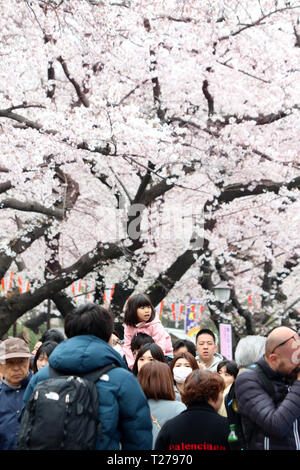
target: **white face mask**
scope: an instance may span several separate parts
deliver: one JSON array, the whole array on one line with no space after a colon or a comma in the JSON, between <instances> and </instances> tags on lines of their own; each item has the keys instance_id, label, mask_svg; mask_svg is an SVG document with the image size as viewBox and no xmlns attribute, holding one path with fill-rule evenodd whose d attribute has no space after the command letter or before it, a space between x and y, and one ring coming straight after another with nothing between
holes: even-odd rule
<instances>
[{"instance_id":1,"label":"white face mask","mask_svg":"<svg viewBox=\"0 0 300 470\"><path fill-rule=\"evenodd\" d=\"M192 372L192 368L190 367L180 366L182 367L174 367L173 372L173 374L175 382L182 383L184 383L188 375Z\"/></svg>"}]
</instances>

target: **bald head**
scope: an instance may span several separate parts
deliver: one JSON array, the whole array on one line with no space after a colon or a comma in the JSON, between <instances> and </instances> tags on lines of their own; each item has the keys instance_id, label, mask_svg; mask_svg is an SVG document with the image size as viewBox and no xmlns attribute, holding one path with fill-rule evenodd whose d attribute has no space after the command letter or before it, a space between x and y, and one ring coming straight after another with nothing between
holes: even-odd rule
<instances>
[{"instance_id":1,"label":"bald head","mask_svg":"<svg viewBox=\"0 0 300 470\"><path fill-rule=\"evenodd\" d=\"M273 351L282 343L290 338L294 335L295 335L295 331L285 326L281 326L276 328L268 335L266 342L265 354L267 358L268 358Z\"/></svg>"}]
</instances>

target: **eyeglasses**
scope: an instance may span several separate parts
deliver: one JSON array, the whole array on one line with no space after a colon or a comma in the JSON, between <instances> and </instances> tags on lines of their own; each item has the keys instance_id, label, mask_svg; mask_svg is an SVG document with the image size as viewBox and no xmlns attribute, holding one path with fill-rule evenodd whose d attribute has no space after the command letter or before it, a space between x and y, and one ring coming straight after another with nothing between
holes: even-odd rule
<instances>
[{"instance_id":1,"label":"eyeglasses","mask_svg":"<svg viewBox=\"0 0 300 470\"><path fill-rule=\"evenodd\" d=\"M290 337L286 340L282 342L275 347L270 354L273 354L274 352L277 348L282 346L292 339L296 340L294 341L299 341L299 338L296 338L294 334L293 336Z\"/></svg>"}]
</instances>

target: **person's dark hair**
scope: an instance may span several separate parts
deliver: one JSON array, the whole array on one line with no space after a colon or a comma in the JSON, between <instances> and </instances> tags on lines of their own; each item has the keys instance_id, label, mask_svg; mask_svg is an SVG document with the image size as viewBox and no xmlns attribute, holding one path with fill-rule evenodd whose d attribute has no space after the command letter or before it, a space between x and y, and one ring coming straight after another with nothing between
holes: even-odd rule
<instances>
[{"instance_id":1,"label":"person's dark hair","mask_svg":"<svg viewBox=\"0 0 300 470\"><path fill-rule=\"evenodd\" d=\"M153 343L154 343L154 339L149 335L145 333L138 333L132 338L131 345L131 351L136 351L140 349L144 344Z\"/></svg>"},{"instance_id":2,"label":"person's dark hair","mask_svg":"<svg viewBox=\"0 0 300 470\"><path fill-rule=\"evenodd\" d=\"M236 362L235 361L225 360L220 362L219 362L217 366L217 372L219 372L222 367L225 366L226 370L226 372L235 378L237 377L239 370L239 369Z\"/></svg>"},{"instance_id":3,"label":"person's dark hair","mask_svg":"<svg viewBox=\"0 0 300 470\"><path fill-rule=\"evenodd\" d=\"M157 400L162 399L167 400L171 400L175 401L176 397L175 396L173 380L172 374L168 365L165 363L158 361L153 361L146 364L142 367L138 373L137 377L147 399L151 399Z\"/></svg>"},{"instance_id":4,"label":"person's dark hair","mask_svg":"<svg viewBox=\"0 0 300 470\"><path fill-rule=\"evenodd\" d=\"M199 331L196 336L196 342L197 344L198 337L203 334L207 334L211 336L213 339L215 344L216 342L216 337L212 330L206 328L204 329L199 330Z\"/></svg>"},{"instance_id":5,"label":"person's dark hair","mask_svg":"<svg viewBox=\"0 0 300 470\"><path fill-rule=\"evenodd\" d=\"M196 356L196 347L194 343L192 341L188 340L178 340L174 343L173 348L173 350L174 354L175 354L177 350L183 347L186 347L189 353L191 353L195 358Z\"/></svg>"},{"instance_id":6,"label":"person's dark hair","mask_svg":"<svg viewBox=\"0 0 300 470\"><path fill-rule=\"evenodd\" d=\"M150 351L152 356L154 360L155 360L166 363L166 359L164 355L164 353L160 346L159 346L155 343L149 343L144 345L143 345L138 352L137 356L136 356L134 364L132 370L133 374L137 376L138 372L138 361L149 349Z\"/></svg>"},{"instance_id":7,"label":"person's dark hair","mask_svg":"<svg viewBox=\"0 0 300 470\"><path fill-rule=\"evenodd\" d=\"M117 339L121 339L120 336L119 332L116 331L116 329L113 329L112 334L113 334L119 338Z\"/></svg>"},{"instance_id":8,"label":"person's dark hair","mask_svg":"<svg viewBox=\"0 0 300 470\"><path fill-rule=\"evenodd\" d=\"M216 372L198 369L192 372L187 378L184 384L183 394L181 395L182 401L187 407L193 403L200 402L207 402L210 400L217 401L220 391L224 392L225 384L223 378Z\"/></svg>"},{"instance_id":9,"label":"person's dark hair","mask_svg":"<svg viewBox=\"0 0 300 470\"><path fill-rule=\"evenodd\" d=\"M105 308L97 304L87 303L75 309L66 315L64 324L65 328L65 333L68 338L80 335L93 335L107 342L108 342L114 327L114 320L112 314Z\"/></svg>"},{"instance_id":10,"label":"person's dark hair","mask_svg":"<svg viewBox=\"0 0 300 470\"><path fill-rule=\"evenodd\" d=\"M43 333L42 337L40 339L41 342L43 343L47 341L55 341L56 343L60 343L65 340L64 334L60 331L58 329L52 328Z\"/></svg>"},{"instance_id":11,"label":"person's dark hair","mask_svg":"<svg viewBox=\"0 0 300 470\"><path fill-rule=\"evenodd\" d=\"M34 373L38 372L37 363L38 358L40 357L42 353L45 353L47 355L48 359L49 357L52 352L56 347L58 344L57 342L53 341L45 341L45 342L41 344L36 353L33 360L32 367L33 373Z\"/></svg>"},{"instance_id":12,"label":"person's dark hair","mask_svg":"<svg viewBox=\"0 0 300 470\"><path fill-rule=\"evenodd\" d=\"M175 365L178 359L182 358L186 359L189 363L192 370L198 370L199 368L199 366L196 359L195 358L191 353L187 352L180 352L182 353L175 354L169 366L172 373Z\"/></svg>"},{"instance_id":13,"label":"person's dark hair","mask_svg":"<svg viewBox=\"0 0 300 470\"><path fill-rule=\"evenodd\" d=\"M137 315L137 309L141 307L150 306L152 311L151 315L147 323L153 321L155 317L155 310L149 297L145 294L136 294L129 298L126 305L125 310L124 323L129 326L135 326L139 321Z\"/></svg>"}]
</instances>

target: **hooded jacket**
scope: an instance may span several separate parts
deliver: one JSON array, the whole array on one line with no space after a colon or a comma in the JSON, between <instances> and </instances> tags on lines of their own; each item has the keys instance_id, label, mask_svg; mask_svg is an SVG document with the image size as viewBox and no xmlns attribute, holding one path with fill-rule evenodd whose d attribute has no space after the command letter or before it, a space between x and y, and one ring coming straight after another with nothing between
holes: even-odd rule
<instances>
[{"instance_id":1,"label":"hooded jacket","mask_svg":"<svg viewBox=\"0 0 300 470\"><path fill-rule=\"evenodd\" d=\"M300 450L300 431L299 427L300 415L300 381L287 378L270 368L262 356L258 362L265 374L273 384L274 392L273 398L266 392L255 370L248 369L238 374L235 383L235 390L238 408L242 418L242 422L246 440L250 450Z\"/></svg>"},{"instance_id":2,"label":"hooded jacket","mask_svg":"<svg viewBox=\"0 0 300 470\"><path fill-rule=\"evenodd\" d=\"M205 364L200 361L198 356L195 358L197 359L199 364L202 366L204 365L206 370L211 370L209 371L216 372L217 370L218 363L224 360L224 357L219 353L214 353L212 363L207 367L206 368Z\"/></svg>"},{"instance_id":3,"label":"hooded jacket","mask_svg":"<svg viewBox=\"0 0 300 470\"><path fill-rule=\"evenodd\" d=\"M152 337L155 343L160 346L163 351L165 356L173 356L173 348L171 338L170 336L163 326L159 318L155 317L154 321L148 322L141 322L134 326L125 325L124 332L124 344L123 348L129 368L132 369L134 362L134 358L131 349L131 342L134 336L139 333L143 333L147 334Z\"/></svg>"},{"instance_id":4,"label":"hooded jacket","mask_svg":"<svg viewBox=\"0 0 300 470\"><path fill-rule=\"evenodd\" d=\"M55 369L69 374L73 373L84 374L100 367L113 363L118 366L106 373L96 384L99 395L99 415L102 425L103 437L101 441L97 439L97 450L143 450L152 448L152 424L149 407L145 396L135 376L128 371L122 357L110 345L97 337L92 335L82 335L73 337L59 344L50 355L49 360L50 365ZM49 378L49 367L46 366L33 376L24 394L24 406L29 399L36 385L41 381Z\"/></svg>"}]
</instances>

